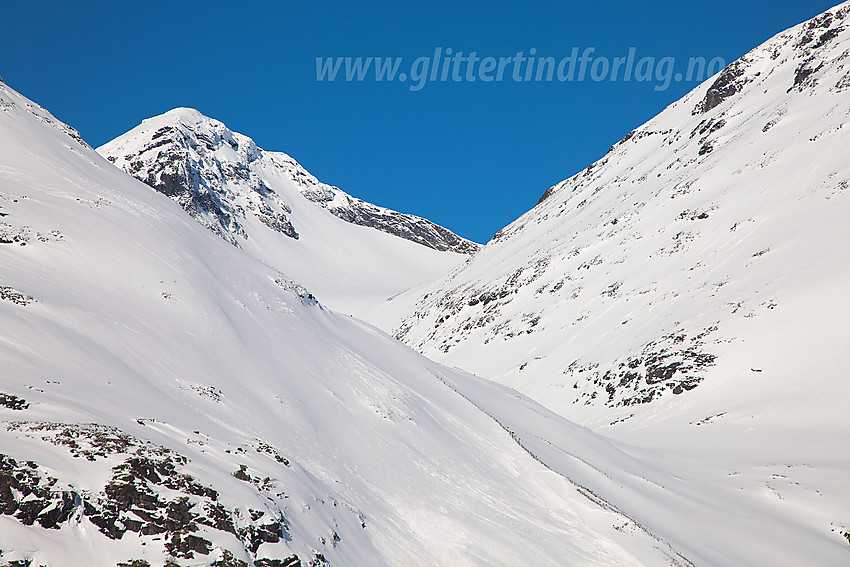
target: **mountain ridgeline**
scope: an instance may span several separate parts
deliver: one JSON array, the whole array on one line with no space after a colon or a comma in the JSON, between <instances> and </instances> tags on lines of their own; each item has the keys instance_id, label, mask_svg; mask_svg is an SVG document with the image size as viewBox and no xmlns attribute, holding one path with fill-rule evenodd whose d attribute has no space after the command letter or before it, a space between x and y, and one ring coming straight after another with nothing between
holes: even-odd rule
<instances>
[{"instance_id":1,"label":"mountain ridgeline","mask_svg":"<svg viewBox=\"0 0 850 567\"><path fill-rule=\"evenodd\" d=\"M228 129L224 124L193 109L179 108L143 121L141 125L99 148L98 152L115 165L178 204L187 214L220 238L277 268L286 279L296 281L310 289L322 303L338 311L366 317L371 308L403 290L433 280L467 258L480 246L417 216L408 215L367 203L319 181L285 153L262 151L251 139Z\"/></svg>"},{"instance_id":2,"label":"mountain ridgeline","mask_svg":"<svg viewBox=\"0 0 850 567\"><path fill-rule=\"evenodd\" d=\"M782 325L790 325L773 347L803 360L826 344L846 344L848 336L836 310L812 311L803 322L787 318L788 312L805 307L814 288L822 290L817 302L837 306L847 304L841 283L849 280L845 219L850 213L850 133L846 126L850 109L850 8L845 4L774 37L628 135L585 170L547 190L533 209L505 228L467 264L437 282L412 291L385 305L386 323L399 339L432 357L514 386L571 418L597 426L641 414L641 407L680 396L697 400L700 386L714 380L736 390L767 362L751 345ZM771 382L794 381L801 367L777 365ZM836 381L843 371L839 347L828 361L818 355Z\"/></svg>"},{"instance_id":3,"label":"mountain ridgeline","mask_svg":"<svg viewBox=\"0 0 850 567\"><path fill-rule=\"evenodd\" d=\"M295 183L303 196L346 222L379 230L439 251L473 254L479 246L425 219L374 205L347 194L338 188L320 182L292 158L281 152L270 152L260 149L249 137L231 131L221 122L204 116L194 109L180 108L146 121L139 127L98 149L108 160L179 204L199 222L234 245L249 237L244 220L248 214L256 217L269 229L295 239L300 237L293 223L292 208L270 187L264 170L271 170Z\"/></svg>"}]
</instances>

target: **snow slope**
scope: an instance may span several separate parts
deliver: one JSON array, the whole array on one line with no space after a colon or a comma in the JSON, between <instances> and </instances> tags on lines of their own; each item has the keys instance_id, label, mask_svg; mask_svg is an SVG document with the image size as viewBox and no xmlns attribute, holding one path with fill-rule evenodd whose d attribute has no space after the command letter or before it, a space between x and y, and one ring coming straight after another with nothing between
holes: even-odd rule
<instances>
[{"instance_id":1,"label":"snow slope","mask_svg":"<svg viewBox=\"0 0 850 567\"><path fill-rule=\"evenodd\" d=\"M596 426L640 412L648 405L685 407L720 387L761 405L764 390L782 390L789 401L830 409L835 398L822 400L823 391L803 385L800 377L817 371L818 381L846 391L844 351L849 343L847 284L850 280L850 254L847 247L850 207L850 28L850 5L845 3L820 17L782 33L757 48L626 137L586 170L547 190L536 207L499 232L483 250L442 280L393 299L383 306L382 324L395 328L397 337L432 357L514 386L563 414Z\"/></svg>"},{"instance_id":2,"label":"snow slope","mask_svg":"<svg viewBox=\"0 0 850 567\"><path fill-rule=\"evenodd\" d=\"M846 355L850 347L850 129L850 4L844 3L767 41L624 138L589 168L546 191L537 206L503 230L467 263L439 281L391 299L374 319L430 358L512 386L565 418L652 453L674 477L665 482L643 474L659 502L680 489L704 500L702 508L664 527L698 533L713 510L733 528L713 541L719 553L734 553L733 546L756 546L767 564L848 564L850 548L837 534L847 530L850 491L842 484L850 471L850 388ZM612 487L605 497L653 525L651 509ZM755 557L745 559L703 554L709 564L759 564ZM816 560L810 555L833 545L838 556ZM760 532L794 526L774 541Z\"/></svg>"},{"instance_id":3,"label":"snow slope","mask_svg":"<svg viewBox=\"0 0 850 567\"><path fill-rule=\"evenodd\" d=\"M189 214L213 232L308 286L327 304L339 310L360 315L379 302L406 289L438 278L480 247L425 219L372 205L317 180L286 153L262 151L249 137L230 131L225 125L190 108L179 108L144 121L141 125L99 148L98 152L122 169L179 203Z\"/></svg>"},{"instance_id":4,"label":"snow slope","mask_svg":"<svg viewBox=\"0 0 850 567\"><path fill-rule=\"evenodd\" d=\"M337 565L687 565L675 549L540 463L494 420L448 386L479 389L474 379L439 366L364 323L326 309L303 287L276 269L204 229L176 204L109 164L46 111L0 83L0 357L0 564L66 566L93 565ZM608 445L603 439L587 432L588 447ZM516 399L514 392L500 390L498 400Z\"/></svg>"}]
</instances>

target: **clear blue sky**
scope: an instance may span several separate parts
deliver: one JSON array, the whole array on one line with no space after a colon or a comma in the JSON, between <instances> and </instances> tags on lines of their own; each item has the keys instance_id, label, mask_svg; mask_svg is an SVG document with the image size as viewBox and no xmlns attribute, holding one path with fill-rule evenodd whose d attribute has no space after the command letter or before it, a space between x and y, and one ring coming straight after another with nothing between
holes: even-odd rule
<instances>
[{"instance_id":1,"label":"clear blue sky","mask_svg":"<svg viewBox=\"0 0 850 567\"><path fill-rule=\"evenodd\" d=\"M595 56L620 57L636 46L638 56L677 57L679 66L691 56L721 57L730 62L778 32L828 9L833 1L805 0L683 2L679 1L611 2L425 2L416 5L394 2L249 2L40 2L4 2L0 38L0 73L7 83L78 129L95 147L136 126L142 119L178 106L191 106L253 138L262 148L288 152L322 180L377 204L424 216L476 241L486 242L494 232L533 206L547 187L577 172L605 153L610 145L697 85L683 81L658 92L656 82L438 82L411 93L409 83L316 81L316 56L404 56L403 72L416 57L431 55L436 47L501 58L535 48L538 56L567 57L573 47L595 47Z\"/></svg>"}]
</instances>

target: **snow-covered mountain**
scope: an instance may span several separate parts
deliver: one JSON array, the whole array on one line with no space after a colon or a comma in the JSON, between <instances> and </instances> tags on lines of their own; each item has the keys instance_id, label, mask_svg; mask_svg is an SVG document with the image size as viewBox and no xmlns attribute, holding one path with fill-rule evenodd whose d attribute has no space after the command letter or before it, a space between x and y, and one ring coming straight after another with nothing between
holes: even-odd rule
<instances>
[{"instance_id":1,"label":"snow-covered mountain","mask_svg":"<svg viewBox=\"0 0 850 567\"><path fill-rule=\"evenodd\" d=\"M252 140L191 108L179 108L146 120L130 131L96 150L117 166L180 204L192 217L225 240L249 252L314 290L326 304L361 316L376 303L409 288L436 279L480 247L425 219L373 205L351 196L338 188L320 182L287 154L260 150Z\"/></svg>"},{"instance_id":2,"label":"snow-covered mountain","mask_svg":"<svg viewBox=\"0 0 850 567\"><path fill-rule=\"evenodd\" d=\"M200 219L105 160L42 108L0 83L0 566L62 566L553 565L846 565L850 556L849 419L844 407L850 391L842 358L848 341L847 135L848 3L778 36L629 136L586 171L547 191L538 205L442 282L392 299L376 317L418 310L403 326L404 340L446 361L517 386L527 394L427 359L368 324L335 313L328 303L362 309L405 284L394 262L421 252L437 272L464 258L344 221L325 209L334 199L305 200L302 186L266 153L241 170L251 145L189 110L176 122L212 141L189 160L196 172L217 171L186 192L176 184L177 201ZM150 128L177 127L167 116ZM408 285L429 277L421 270Z\"/></svg>"},{"instance_id":3,"label":"snow-covered mountain","mask_svg":"<svg viewBox=\"0 0 850 567\"><path fill-rule=\"evenodd\" d=\"M843 354L850 344L848 317L850 179L850 6L844 4L774 37L628 135L584 171L547 190L536 207L499 232L476 256L440 281L394 299L385 306L385 325L400 314L395 336L430 356L516 387L564 414L596 426L624 419L652 404L685 406L720 387L737 392L745 382L756 402L779 384L787 384L786 395L796 397L791 387L818 367L818 381L845 388Z\"/></svg>"},{"instance_id":4,"label":"snow-covered mountain","mask_svg":"<svg viewBox=\"0 0 850 567\"><path fill-rule=\"evenodd\" d=\"M483 391L496 404L519 402L533 411L544 411L537 404L429 361L371 326L325 308L300 284L284 279L276 269L209 232L168 199L109 164L46 111L0 83L0 497L0 563L4 565L92 566L203 565L232 566L494 565L523 564L531 557L538 565L600 565L683 564L677 551L645 528L537 460L498 420L469 402L470 392ZM590 450L614 450L603 438L564 422Z\"/></svg>"},{"instance_id":5,"label":"snow-covered mountain","mask_svg":"<svg viewBox=\"0 0 850 567\"><path fill-rule=\"evenodd\" d=\"M789 513L809 514L810 527L826 536L850 507L850 493L835 482L850 469L850 383L846 358L850 347L850 104L850 3L845 3L773 37L615 144L597 163L546 191L533 209L505 228L472 259L440 281L391 299L377 320L400 339L434 359L511 386L565 417L606 435L703 465L719 482L762 493L752 501L774 507L777 518ZM777 564L816 564L801 557L777 560Z\"/></svg>"}]
</instances>

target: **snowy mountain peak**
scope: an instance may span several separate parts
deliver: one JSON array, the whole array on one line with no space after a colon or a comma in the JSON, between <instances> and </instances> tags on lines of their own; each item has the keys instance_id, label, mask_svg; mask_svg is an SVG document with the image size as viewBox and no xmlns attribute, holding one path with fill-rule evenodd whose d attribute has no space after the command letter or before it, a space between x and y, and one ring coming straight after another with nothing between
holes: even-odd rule
<instances>
[{"instance_id":1,"label":"snowy mountain peak","mask_svg":"<svg viewBox=\"0 0 850 567\"><path fill-rule=\"evenodd\" d=\"M222 123L190 108L176 108L159 116L145 120L140 126L98 149L100 153L127 172L178 202L193 217L223 238L238 246L251 234L245 227L245 217L252 215L262 221L268 228L298 240L297 219L293 221L291 205L268 185L268 175L281 175L296 185L303 197L319 205L337 217L351 223L373 228L437 250L471 254L480 247L425 219L376 206L351 196L337 188L321 183L286 153L263 151L248 137L230 130Z\"/></svg>"},{"instance_id":2,"label":"snowy mountain peak","mask_svg":"<svg viewBox=\"0 0 850 567\"><path fill-rule=\"evenodd\" d=\"M153 188L179 203L196 220L226 240L237 245L248 238L244 220L250 215L263 223L267 228L297 240L298 234L289 219L291 212L289 205L267 186L262 176L249 165L261 158L262 152L250 138L231 131L221 122L207 117L192 108L177 108L159 116L145 120L139 127L100 148L99 152L116 165Z\"/></svg>"},{"instance_id":3,"label":"snowy mountain peak","mask_svg":"<svg viewBox=\"0 0 850 567\"><path fill-rule=\"evenodd\" d=\"M382 208L355 198L337 188L320 182L287 153L263 151L248 137L228 129L223 123L190 108L178 108L144 121L140 125L97 150L113 164L179 204L190 215L216 235L267 263L287 278L303 284L330 308L364 317L369 309L391 296L442 275L480 247L427 220Z\"/></svg>"}]
</instances>

